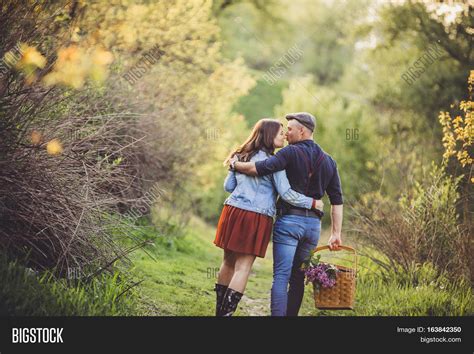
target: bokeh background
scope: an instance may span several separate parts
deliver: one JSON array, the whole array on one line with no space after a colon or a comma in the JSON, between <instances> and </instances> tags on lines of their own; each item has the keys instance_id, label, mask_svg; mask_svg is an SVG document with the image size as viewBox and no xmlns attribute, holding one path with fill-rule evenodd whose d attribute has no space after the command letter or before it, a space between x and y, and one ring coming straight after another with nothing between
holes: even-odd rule
<instances>
[{"instance_id":1,"label":"bokeh background","mask_svg":"<svg viewBox=\"0 0 474 354\"><path fill-rule=\"evenodd\" d=\"M314 307L309 285L301 315L473 315L472 219L473 154L474 8L470 1L290 0L201 0L19 1L3 0L0 5L0 301L0 314L75 315L213 315L214 287L222 251L211 244L224 199L223 181L227 172L222 163L229 152L244 140L257 120L266 117L282 118L288 112L309 111L317 117L315 141L337 161L345 199L343 241L359 250L358 286L355 311L318 311ZM265 259L257 259L245 298L236 315L268 315L271 280L271 245ZM320 244L326 243L330 201L325 197L326 212Z\"/></svg>"}]
</instances>

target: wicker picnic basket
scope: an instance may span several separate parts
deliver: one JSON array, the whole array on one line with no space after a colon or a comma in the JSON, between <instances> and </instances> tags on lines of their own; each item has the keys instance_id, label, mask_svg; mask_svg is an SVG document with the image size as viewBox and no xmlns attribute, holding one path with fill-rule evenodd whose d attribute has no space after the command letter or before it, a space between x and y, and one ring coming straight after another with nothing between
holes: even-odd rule
<instances>
[{"instance_id":1,"label":"wicker picnic basket","mask_svg":"<svg viewBox=\"0 0 474 354\"><path fill-rule=\"evenodd\" d=\"M351 310L354 309L355 292L356 288L357 256L355 249L351 247L341 245L337 251L342 250L350 251L354 256L353 263L353 267L348 267L340 265L334 264L339 271L337 273L336 284L331 288L323 288L317 289L316 285L314 285L314 299L316 308L321 309L347 309ZM315 254L322 250L329 249L329 246L321 246L314 250Z\"/></svg>"}]
</instances>

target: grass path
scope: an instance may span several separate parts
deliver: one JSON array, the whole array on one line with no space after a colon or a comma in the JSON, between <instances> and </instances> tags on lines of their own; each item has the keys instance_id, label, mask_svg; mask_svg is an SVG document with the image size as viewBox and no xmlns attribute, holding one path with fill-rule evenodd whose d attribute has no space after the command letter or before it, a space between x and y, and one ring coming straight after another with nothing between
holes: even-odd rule
<instances>
[{"instance_id":1,"label":"grass path","mask_svg":"<svg viewBox=\"0 0 474 354\"><path fill-rule=\"evenodd\" d=\"M133 272L139 279L143 279L141 288L145 301L146 307L144 311L151 315L213 316L214 312L214 303L215 295L213 288L222 257L222 250L212 243L215 235L215 229L197 218L193 218L190 223L186 237L156 239L155 246L147 249L156 259L152 259L143 251L139 251L132 256L135 265ZM270 243L265 259L257 258L250 277L245 294L235 315L246 316L270 316L270 292L272 280L272 252ZM301 313L310 314L312 309L311 294L307 295Z\"/></svg>"}]
</instances>

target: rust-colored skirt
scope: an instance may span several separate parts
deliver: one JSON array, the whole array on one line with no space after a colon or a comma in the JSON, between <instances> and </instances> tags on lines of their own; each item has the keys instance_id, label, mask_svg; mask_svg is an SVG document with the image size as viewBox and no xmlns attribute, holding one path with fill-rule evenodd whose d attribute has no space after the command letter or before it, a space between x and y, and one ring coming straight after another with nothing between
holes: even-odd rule
<instances>
[{"instance_id":1,"label":"rust-colored skirt","mask_svg":"<svg viewBox=\"0 0 474 354\"><path fill-rule=\"evenodd\" d=\"M273 224L273 218L266 215L242 209L228 205L224 205L217 227L216 236L214 242L217 246L226 250L247 254L252 254L262 258L265 257L267 247L269 243L271 236Z\"/></svg>"}]
</instances>

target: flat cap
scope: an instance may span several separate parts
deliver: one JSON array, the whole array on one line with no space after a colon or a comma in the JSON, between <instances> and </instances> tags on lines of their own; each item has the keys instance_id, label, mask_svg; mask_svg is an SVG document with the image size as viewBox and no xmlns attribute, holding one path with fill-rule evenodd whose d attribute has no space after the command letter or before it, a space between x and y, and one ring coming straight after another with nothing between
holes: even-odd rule
<instances>
[{"instance_id":1,"label":"flat cap","mask_svg":"<svg viewBox=\"0 0 474 354\"><path fill-rule=\"evenodd\" d=\"M288 121L294 119L309 129L313 132L315 128L316 122L316 121L315 117L311 114L306 112L299 112L295 113L291 113L286 115L286 118Z\"/></svg>"}]
</instances>

